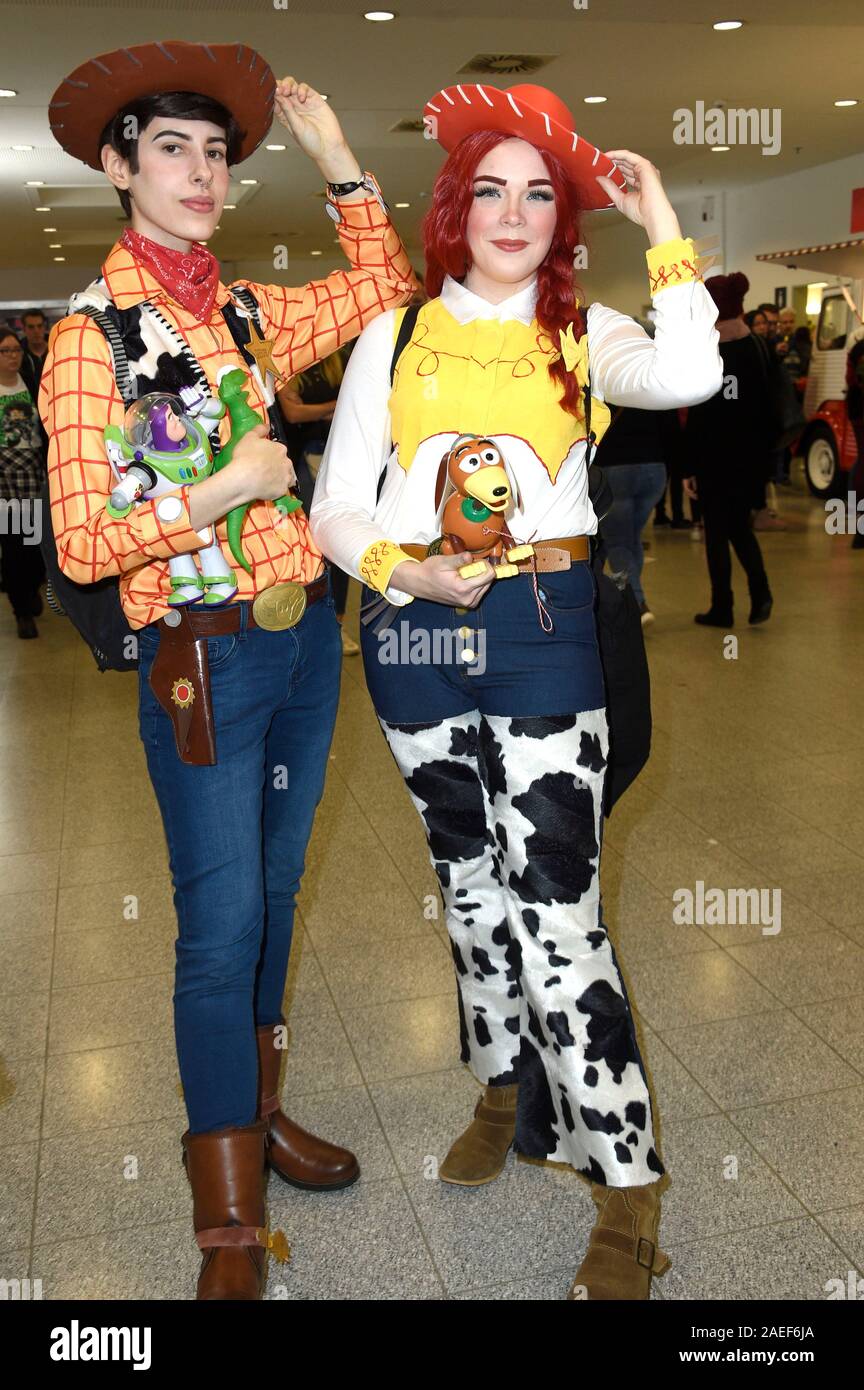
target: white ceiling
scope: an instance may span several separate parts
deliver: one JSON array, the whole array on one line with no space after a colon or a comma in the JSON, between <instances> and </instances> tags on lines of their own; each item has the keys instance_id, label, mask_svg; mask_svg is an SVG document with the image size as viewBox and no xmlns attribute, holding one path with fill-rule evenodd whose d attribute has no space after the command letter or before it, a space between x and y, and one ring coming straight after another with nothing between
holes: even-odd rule
<instances>
[{"instance_id":1,"label":"white ceiling","mask_svg":"<svg viewBox=\"0 0 864 1390\"><path fill-rule=\"evenodd\" d=\"M169 10L144 0L108 4L95 0L30 0L3 6L0 86L18 89L18 98L0 101L0 267L54 267L49 242L61 241L69 268L95 265L121 228L120 208L99 175L66 156L54 142L47 124L47 103L60 80L86 57L124 45L168 38L246 43L261 50L279 76L291 73L328 93L361 163L375 171L389 201L412 204L395 214L412 253L419 255L417 225L442 155L438 147L417 135L392 132L398 121L419 117L426 97L459 79L460 69L478 54L531 54L548 60L536 74L490 79L500 86L527 80L550 86L572 106L578 128L603 149L629 147L644 153L658 165L673 198L749 184L864 151L864 9L859 0L658 0L647 15L643 0L589 0L585 10L565 0L396 0L394 22L373 25L362 18L363 0L258 0L254 5L222 0L177 0ZM226 212L211 246L223 260L269 260L276 242L305 260L312 249L322 250L322 269L339 258L331 225L322 213L319 176L279 125L273 135L290 144L285 154L259 152L236 170L237 177L258 178L257 188L235 190L236 212ZM756 147L733 147L728 154L673 143L673 111L699 102L781 109L782 150L767 157ZM745 19L743 30L715 34L711 22L726 18ZM836 109L835 98L858 97L858 107ZM584 95L607 95L603 106L583 105ZM51 217L33 211L41 202L53 208ZM33 152L13 152L12 144L33 144ZM24 183L38 178L46 187L29 190Z\"/></svg>"}]
</instances>

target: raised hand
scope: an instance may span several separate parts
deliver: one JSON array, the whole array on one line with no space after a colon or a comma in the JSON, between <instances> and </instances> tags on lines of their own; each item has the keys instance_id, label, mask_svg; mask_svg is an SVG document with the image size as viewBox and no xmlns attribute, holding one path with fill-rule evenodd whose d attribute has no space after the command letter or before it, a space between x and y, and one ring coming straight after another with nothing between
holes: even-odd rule
<instances>
[{"instance_id":1,"label":"raised hand","mask_svg":"<svg viewBox=\"0 0 864 1390\"><path fill-rule=\"evenodd\" d=\"M681 237L680 224L663 187L659 171L647 158L628 150L605 151L606 156L614 160L629 186L623 191L609 177L598 175L596 179L619 211L632 222L645 228L652 246Z\"/></svg>"}]
</instances>

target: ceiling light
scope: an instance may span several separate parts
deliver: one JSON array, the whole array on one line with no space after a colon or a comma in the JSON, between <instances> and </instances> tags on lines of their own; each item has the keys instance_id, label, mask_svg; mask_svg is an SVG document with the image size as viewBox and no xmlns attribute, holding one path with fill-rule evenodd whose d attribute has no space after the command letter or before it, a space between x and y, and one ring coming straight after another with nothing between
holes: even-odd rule
<instances>
[{"instance_id":1,"label":"ceiling light","mask_svg":"<svg viewBox=\"0 0 864 1390\"><path fill-rule=\"evenodd\" d=\"M742 27L743 22L738 20L730 20L715 22L712 27L716 31L729 31L738 29Z\"/></svg>"},{"instance_id":2,"label":"ceiling light","mask_svg":"<svg viewBox=\"0 0 864 1390\"><path fill-rule=\"evenodd\" d=\"M8 89L2 88L0 91L0 98L11 98L17 96L17 91L13 89Z\"/></svg>"},{"instance_id":3,"label":"ceiling light","mask_svg":"<svg viewBox=\"0 0 864 1390\"><path fill-rule=\"evenodd\" d=\"M29 187L40 187L44 186L44 181L37 180L35 181L26 181L24 186Z\"/></svg>"},{"instance_id":4,"label":"ceiling light","mask_svg":"<svg viewBox=\"0 0 864 1390\"><path fill-rule=\"evenodd\" d=\"M842 99L834 102L834 107L848 107L858 105L858 99Z\"/></svg>"},{"instance_id":5,"label":"ceiling light","mask_svg":"<svg viewBox=\"0 0 864 1390\"><path fill-rule=\"evenodd\" d=\"M60 256L52 258L56 262L65 262L65 257Z\"/></svg>"},{"instance_id":6,"label":"ceiling light","mask_svg":"<svg viewBox=\"0 0 864 1390\"><path fill-rule=\"evenodd\" d=\"M58 228L51 226L53 227L44 227L43 232L49 233L56 232Z\"/></svg>"},{"instance_id":7,"label":"ceiling light","mask_svg":"<svg viewBox=\"0 0 864 1390\"><path fill-rule=\"evenodd\" d=\"M309 252L311 256L319 256L323 254L321 250L313 250Z\"/></svg>"},{"instance_id":8,"label":"ceiling light","mask_svg":"<svg viewBox=\"0 0 864 1390\"><path fill-rule=\"evenodd\" d=\"M62 243L53 243L49 245L49 249L62 249Z\"/></svg>"},{"instance_id":9,"label":"ceiling light","mask_svg":"<svg viewBox=\"0 0 864 1390\"><path fill-rule=\"evenodd\" d=\"M48 206L36 206L35 211L42 213L49 213L52 209Z\"/></svg>"},{"instance_id":10,"label":"ceiling light","mask_svg":"<svg viewBox=\"0 0 864 1390\"><path fill-rule=\"evenodd\" d=\"M711 152L728 152L731 148L727 145L710 146Z\"/></svg>"},{"instance_id":11,"label":"ceiling light","mask_svg":"<svg viewBox=\"0 0 864 1390\"><path fill-rule=\"evenodd\" d=\"M406 208L410 207L410 202L397 202L393 205L397 208Z\"/></svg>"},{"instance_id":12,"label":"ceiling light","mask_svg":"<svg viewBox=\"0 0 864 1390\"><path fill-rule=\"evenodd\" d=\"M395 12L383 10L374 10L364 13L364 18L369 21L374 22L385 22L396 18Z\"/></svg>"},{"instance_id":13,"label":"ceiling light","mask_svg":"<svg viewBox=\"0 0 864 1390\"><path fill-rule=\"evenodd\" d=\"M265 150L272 151L284 151L287 147L283 144L269 144L265 146Z\"/></svg>"},{"instance_id":14,"label":"ceiling light","mask_svg":"<svg viewBox=\"0 0 864 1390\"><path fill-rule=\"evenodd\" d=\"M233 204L223 204L223 210L236 210L237 205Z\"/></svg>"},{"instance_id":15,"label":"ceiling light","mask_svg":"<svg viewBox=\"0 0 864 1390\"><path fill-rule=\"evenodd\" d=\"M258 179L247 178L239 180L241 185L248 185L250 186L258 184Z\"/></svg>"},{"instance_id":16,"label":"ceiling light","mask_svg":"<svg viewBox=\"0 0 864 1390\"><path fill-rule=\"evenodd\" d=\"M594 104L605 103L608 99L604 96L592 96L583 98L584 103L589 104Z\"/></svg>"},{"instance_id":17,"label":"ceiling light","mask_svg":"<svg viewBox=\"0 0 864 1390\"><path fill-rule=\"evenodd\" d=\"M33 151L34 147L33 145L25 144L23 145L15 145L11 146L11 150L18 152L24 152Z\"/></svg>"}]
</instances>

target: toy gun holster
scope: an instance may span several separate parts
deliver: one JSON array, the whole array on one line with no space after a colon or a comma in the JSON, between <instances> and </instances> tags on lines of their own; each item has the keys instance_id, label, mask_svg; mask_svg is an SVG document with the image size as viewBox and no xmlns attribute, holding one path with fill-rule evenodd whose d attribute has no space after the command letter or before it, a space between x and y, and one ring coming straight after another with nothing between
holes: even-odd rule
<instances>
[{"instance_id":1,"label":"toy gun holster","mask_svg":"<svg viewBox=\"0 0 864 1390\"><path fill-rule=\"evenodd\" d=\"M203 766L216 764L215 737L206 636L194 632L187 610L176 608L159 621L159 647L150 672L149 682L155 696L173 723L178 757L187 764Z\"/></svg>"}]
</instances>

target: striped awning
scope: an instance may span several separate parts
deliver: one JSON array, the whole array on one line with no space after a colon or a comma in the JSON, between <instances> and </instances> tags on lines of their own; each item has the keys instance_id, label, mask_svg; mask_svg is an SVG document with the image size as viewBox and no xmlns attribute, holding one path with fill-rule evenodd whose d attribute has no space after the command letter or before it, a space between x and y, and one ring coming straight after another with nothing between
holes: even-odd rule
<instances>
[{"instance_id":1,"label":"striped awning","mask_svg":"<svg viewBox=\"0 0 864 1390\"><path fill-rule=\"evenodd\" d=\"M854 278L864 277L864 237L839 242L815 244L796 249L757 254L758 261L784 265L788 268L821 270L839 276Z\"/></svg>"}]
</instances>

